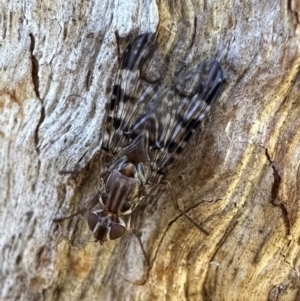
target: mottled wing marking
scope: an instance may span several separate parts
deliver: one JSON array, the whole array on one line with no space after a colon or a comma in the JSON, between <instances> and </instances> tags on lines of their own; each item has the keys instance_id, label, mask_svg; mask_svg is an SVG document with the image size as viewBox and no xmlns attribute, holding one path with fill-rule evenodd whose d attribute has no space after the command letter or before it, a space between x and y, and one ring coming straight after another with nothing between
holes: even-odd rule
<instances>
[{"instance_id":1,"label":"mottled wing marking","mask_svg":"<svg viewBox=\"0 0 300 301\"><path fill-rule=\"evenodd\" d=\"M163 66L160 62L160 56L156 49L156 40L153 34L147 33L139 36L130 44L126 47L118 70L111 100L106 107L106 115L104 121L102 147L104 151L101 161L105 164L101 170L101 189L86 208L90 210L98 204L100 208L89 214L88 221L89 227L93 232L95 238L102 244L106 241L118 239L124 235L129 220L122 218L126 215L130 215L140 203L155 190L170 170L212 106L219 94L223 79L222 70L218 62L204 62L199 64L190 71L179 75L175 82L168 88L164 87L161 76ZM83 211L81 210L65 218L70 218Z\"/></svg>"},{"instance_id":2,"label":"mottled wing marking","mask_svg":"<svg viewBox=\"0 0 300 301\"><path fill-rule=\"evenodd\" d=\"M138 114L137 119L132 122L129 130L130 146L129 154L145 153L150 162L151 168L148 181L152 183L160 180L162 176L166 176L170 169L178 158L194 133L200 126L202 121L219 95L223 79L222 69L217 61L211 62L201 62L191 70L179 76L171 89L166 89L161 86L155 87L155 93L150 95L142 111ZM141 141L144 140L148 143L140 144L135 143L136 140ZM147 161L141 159L139 162Z\"/></svg>"},{"instance_id":3,"label":"mottled wing marking","mask_svg":"<svg viewBox=\"0 0 300 301\"><path fill-rule=\"evenodd\" d=\"M104 150L111 151L113 154L119 151L121 146L125 143L126 137L124 134L129 127L130 122L138 116L143 107L153 96L156 92L157 86L157 81L152 83L148 82L143 77L143 73L147 70L143 70L145 62L151 55L156 48L156 44L154 34L147 33L139 36L130 44L126 48L122 56L121 64L118 71L113 91L113 95L107 108L106 129L108 136L105 140L103 146Z\"/></svg>"},{"instance_id":4,"label":"mottled wing marking","mask_svg":"<svg viewBox=\"0 0 300 301\"><path fill-rule=\"evenodd\" d=\"M222 69L217 61L201 62L192 69L179 75L169 90L163 86L159 76L153 81L147 80L147 71L144 66L147 59L152 59L157 47L154 34L145 33L139 36L125 49L117 76L112 98L107 109L106 129L108 136L103 148L114 154L120 153L128 158L128 161L136 164L147 161L151 171L147 175L149 183L157 181L167 174L180 155L194 133L200 126L219 94L223 80Z\"/></svg>"},{"instance_id":5,"label":"mottled wing marking","mask_svg":"<svg viewBox=\"0 0 300 301\"><path fill-rule=\"evenodd\" d=\"M159 174L166 174L169 170L171 166L178 158L194 133L200 126L202 121L210 110L220 93L221 87L223 80L223 73L218 61L213 61L211 62L202 62L192 69L186 75L180 76L171 91L169 97L173 97L173 102L178 105L176 108L175 116L172 120L172 124L168 126L171 129L165 137L165 148L164 152L158 154L155 160L156 168Z\"/></svg>"}]
</instances>

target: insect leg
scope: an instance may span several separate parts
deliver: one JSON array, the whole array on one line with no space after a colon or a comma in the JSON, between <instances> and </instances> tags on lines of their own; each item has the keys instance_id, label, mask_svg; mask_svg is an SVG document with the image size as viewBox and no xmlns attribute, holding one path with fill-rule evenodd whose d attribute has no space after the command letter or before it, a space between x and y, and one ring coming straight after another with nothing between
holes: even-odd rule
<instances>
[{"instance_id":1,"label":"insect leg","mask_svg":"<svg viewBox=\"0 0 300 301\"><path fill-rule=\"evenodd\" d=\"M168 179L164 179L160 182L163 184L164 184L168 185L170 192L172 201L176 210L177 210L186 218L192 223L202 232L206 235L209 235L209 232L207 231L199 225L190 217L183 211L180 208L178 204L176 196L174 195L172 187L170 182Z\"/></svg>"},{"instance_id":2,"label":"insect leg","mask_svg":"<svg viewBox=\"0 0 300 301\"><path fill-rule=\"evenodd\" d=\"M54 217L53 222L60 222L64 220L72 218L80 214L82 214L86 212L87 210L91 210L94 207L99 203L99 192L94 198L90 200L86 206L80 209L76 212L68 216L61 217L55 218Z\"/></svg>"},{"instance_id":3,"label":"insect leg","mask_svg":"<svg viewBox=\"0 0 300 301\"><path fill-rule=\"evenodd\" d=\"M88 168L89 164L86 164L88 165L82 167L79 165L80 163L86 155L88 151L86 151L79 159L75 165L74 168L74 170L61 170L60 169L59 174L62 175L68 174L77 175L81 173L87 168Z\"/></svg>"},{"instance_id":4,"label":"insect leg","mask_svg":"<svg viewBox=\"0 0 300 301\"><path fill-rule=\"evenodd\" d=\"M136 237L137 239L141 249L146 262L149 267L150 267L150 261L142 243L141 239L141 235L135 228L140 210L139 211L140 206L138 206L133 212L130 216L128 221L128 225L130 225L130 228L133 233Z\"/></svg>"},{"instance_id":5,"label":"insect leg","mask_svg":"<svg viewBox=\"0 0 300 301\"><path fill-rule=\"evenodd\" d=\"M54 217L53 222L60 222L64 220L72 218L80 214L82 214L88 209L84 207L84 208L79 209L78 211L68 216L61 217L55 218Z\"/></svg>"}]
</instances>

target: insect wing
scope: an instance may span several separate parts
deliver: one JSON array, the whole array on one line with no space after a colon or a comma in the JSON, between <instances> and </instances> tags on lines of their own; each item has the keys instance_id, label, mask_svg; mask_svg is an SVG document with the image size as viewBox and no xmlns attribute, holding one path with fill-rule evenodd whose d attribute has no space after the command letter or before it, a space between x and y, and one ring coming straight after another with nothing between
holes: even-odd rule
<instances>
[{"instance_id":1,"label":"insect wing","mask_svg":"<svg viewBox=\"0 0 300 301\"><path fill-rule=\"evenodd\" d=\"M173 109L175 105L175 113L172 114L171 122L167 124L168 130L165 131L164 141L160 143L164 146L164 151L157 153L155 160L155 169L159 175L166 175L174 163L180 155L190 139L196 131L218 97L220 92L223 81L223 73L220 64L216 61L209 62L205 61L200 63L190 71L178 77L168 96L169 101L173 101Z\"/></svg>"},{"instance_id":2,"label":"insect wing","mask_svg":"<svg viewBox=\"0 0 300 301\"><path fill-rule=\"evenodd\" d=\"M223 74L220 64L216 61L206 61L198 63L194 68L179 75L169 90L163 86L159 76L153 81L147 80L147 69L151 64L144 64L147 60L152 58L157 46L154 34L146 33L137 37L124 51L113 91L113 96L107 108L106 126L107 136L103 145L104 149L114 154L121 153L127 157L128 161L136 164L140 162L149 162L148 182L156 182L168 173L172 166L177 161L188 142L200 125L219 95L223 80Z\"/></svg>"},{"instance_id":3,"label":"insect wing","mask_svg":"<svg viewBox=\"0 0 300 301\"><path fill-rule=\"evenodd\" d=\"M171 168L180 155L195 131L200 127L201 123L218 97L223 80L223 72L217 60L211 62L202 62L197 65L191 70L179 76L170 89L163 88L162 86L155 87L155 93L151 94L145 92L141 97L148 98L145 105L135 121L132 122L130 130L128 131L130 139L130 150L127 154L145 153L146 148L151 167L148 182L153 183L157 182L168 173Z\"/></svg>"},{"instance_id":4,"label":"insect wing","mask_svg":"<svg viewBox=\"0 0 300 301\"><path fill-rule=\"evenodd\" d=\"M123 145L127 143L127 138L124 134L130 127L131 122L136 119L149 97L144 97L148 93L150 96L155 91L157 86L156 82L158 81L150 83L143 79L143 73L145 73L145 63L151 56L155 50L156 46L155 37L152 33L145 33L134 39L126 48L122 56L120 65L113 90L113 95L110 102L107 107L106 124L106 134L102 148L114 154L118 152Z\"/></svg>"}]
</instances>

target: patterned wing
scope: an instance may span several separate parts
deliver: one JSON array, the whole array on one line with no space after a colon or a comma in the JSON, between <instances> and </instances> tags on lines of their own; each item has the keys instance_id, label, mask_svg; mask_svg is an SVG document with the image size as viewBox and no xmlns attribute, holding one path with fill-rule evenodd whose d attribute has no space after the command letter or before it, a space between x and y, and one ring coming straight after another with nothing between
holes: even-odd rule
<instances>
[{"instance_id":1,"label":"patterned wing","mask_svg":"<svg viewBox=\"0 0 300 301\"><path fill-rule=\"evenodd\" d=\"M112 154L120 157L125 156L127 161L139 166L143 165L148 170L144 173L149 183L157 182L167 174L184 149L193 134L200 126L202 121L219 95L223 79L222 69L217 61L207 62L201 62L189 71L179 75L171 88L165 88L162 84L160 75L155 74L151 81L147 76L151 67L152 59L155 59L157 45L153 34L146 33L139 36L128 45L122 56L122 61L118 71L115 85L113 91L113 96L107 108L106 127L106 134L102 148Z\"/></svg>"},{"instance_id":2,"label":"patterned wing","mask_svg":"<svg viewBox=\"0 0 300 301\"><path fill-rule=\"evenodd\" d=\"M220 92L223 81L223 73L220 64L216 61L210 62L206 61L201 63L185 74L180 76L171 90L169 96L176 105L176 110L171 125L167 126L170 128L161 144L164 145L164 150L156 155L154 170L161 175L166 175L174 163L180 155L190 139L196 131L218 97Z\"/></svg>"},{"instance_id":3,"label":"patterned wing","mask_svg":"<svg viewBox=\"0 0 300 301\"><path fill-rule=\"evenodd\" d=\"M122 56L121 63L118 70L115 84L113 90L113 95L110 102L107 106L105 135L103 141L102 148L107 151L115 154L119 152L123 145L127 143L127 136L123 134L130 128L130 124L135 120L142 110L146 103L158 93L158 89L160 78L159 76L151 81L146 78L147 70L151 64L149 62L156 48L155 36L150 33L145 33L135 38L132 43L128 44Z\"/></svg>"},{"instance_id":4,"label":"patterned wing","mask_svg":"<svg viewBox=\"0 0 300 301\"><path fill-rule=\"evenodd\" d=\"M128 132L130 140L129 145L124 148L127 156L137 157L137 153L143 150L147 150L144 162L148 158L150 173L148 171L148 182L151 183L159 182L161 178L165 176L178 158L194 133L200 126L202 121L219 95L223 79L223 73L218 61L202 62L197 65L193 69L178 77L171 89L164 89L161 85L156 89L156 93L146 104L143 109L132 124Z\"/></svg>"}]
</instances>

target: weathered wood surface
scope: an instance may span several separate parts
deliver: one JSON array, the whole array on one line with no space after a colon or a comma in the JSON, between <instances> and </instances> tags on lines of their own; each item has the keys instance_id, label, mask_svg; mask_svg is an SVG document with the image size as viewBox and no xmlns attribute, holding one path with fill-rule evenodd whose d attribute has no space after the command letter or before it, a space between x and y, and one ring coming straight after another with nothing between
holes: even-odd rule
<instances>
[{"instance_id":1,"label":"weathered wood surface","mask_svg":"<svg viewBox=\"0 0 300 301\"><path fill-rule=\"evenodd\" d=\"M48 1L6 1L1 1L0 56L0 237L1 260L0 273L1 300L278 300L300 300L300 272L299 238L300 234L299 204L300 194L300 76L300 7L297 1L158 1ZM109 98L117 63L115 29L123 37L157 29L159 23L163 48L172 50L173 63L183 60L190 64L199 59L217 58L223 66L226 82L223 92L201 134L193 140L181 163L170 177L181 208L210 233L207 237L175 210L168 194L161 197L153 214L143 213L137 223L148 264L135 236L130 232L119 241L107 243L104 248L94 243L84 216L56 224L51 221L56 215L71 214L97 192L97 166L79 176L58 174L62 171L87 164L99 149L99 132L102 122L104 104Z\"/></svg>"}]
</instances>

